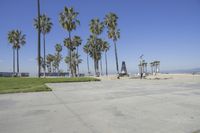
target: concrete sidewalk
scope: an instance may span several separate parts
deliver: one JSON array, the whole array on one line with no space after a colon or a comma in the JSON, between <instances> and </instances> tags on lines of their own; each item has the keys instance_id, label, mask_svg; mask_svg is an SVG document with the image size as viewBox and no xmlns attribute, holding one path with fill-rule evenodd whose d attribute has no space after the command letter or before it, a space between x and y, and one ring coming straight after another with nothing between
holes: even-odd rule
<instances>
[{"instance_id":1,"label":"concrete sidewalk","mask_svg":"<svg viewBox=\"0 0 200 133\"><path fill-rule=\"evenodd\" d=\"M53 92L47 92L16 94L10 94L0 95L0 133L200 133L200 78L191 78L189 79L149 80L139 80L135 79L119 80L107 80L99 82L79 83L70 83L48 84L49 87L53 88Z\"/></svg>"}]
</instances>

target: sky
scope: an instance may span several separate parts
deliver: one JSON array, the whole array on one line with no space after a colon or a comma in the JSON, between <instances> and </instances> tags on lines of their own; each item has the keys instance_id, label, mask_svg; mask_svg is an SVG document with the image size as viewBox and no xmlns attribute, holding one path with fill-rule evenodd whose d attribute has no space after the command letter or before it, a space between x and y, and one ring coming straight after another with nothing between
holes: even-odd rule
<instances>
[{"instance_id":1,"label":"sky","mask_svg":"<svg viewBox=\"0 0 200 133\"><path fill-rule=\"evenodd\" d=\"M127 69L129 73L138 72L139 55L143 54L146 61L149 62L156 60L161 61L161 71L165 71L185 69L200 68L200 0L41 0L41 14L45 14L51 18L53 25L51 32L46 35L46 53L55 54L54 45L60 42L63 46L63 40L68 34L59 23L59 14L64 8L64 6L73 7L79 14L78 18L81 23L71 35L80 35L83 41L81 46L79 49L83 62L80 66L80 72L87 72L86 54L83 52L82 48L90 34L89 25L90 20L94 18L98 18L102 21L107 13L112 12L116 13L119 17L118 24L118 28L120 29L121 37L117 42L120 69L122 61L126 62ZM36 74L37 70L37 32L33 25L33 20L37 15L37 0L0 0L0 72L5 71L12 71L12 48L7 39L8 31L15 29L21 30L26 36L26 44L20 50L20 72L29 72L32 74ZM113 40L107 39L106 28L100 37L108 41L111 47L108 53L108 68L109 72L116 72ZM67 66L62 60L60 68L66 72ZM64 58L67 54L67 47L63 47L62 55ZM93 62L90 57L90 67L93 72ZM105 72L105 67L102 68ZM105 61L103 57L103 64Z\"/></svg>"}]
</instances>

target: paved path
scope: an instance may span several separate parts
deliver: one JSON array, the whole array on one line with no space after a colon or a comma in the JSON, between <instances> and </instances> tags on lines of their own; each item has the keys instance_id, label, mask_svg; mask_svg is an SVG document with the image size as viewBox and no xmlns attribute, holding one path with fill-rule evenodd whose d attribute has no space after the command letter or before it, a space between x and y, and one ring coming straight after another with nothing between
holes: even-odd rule
<instances>
[{"instance_id":1,"label":"paved path","mask_svg":"<svg viewBox=\"0 0 200 133\"><path fill-rule=\"evenodd\" d=\"M192 78L181 80L177 79L163 80L114 80L97 82L81 83L69 83L49 84L47 85L55 89L51 92L30 93L20 94L10 94L0 95L0 133L200 133L200 78Z\"/></svg>"}]
</instances>

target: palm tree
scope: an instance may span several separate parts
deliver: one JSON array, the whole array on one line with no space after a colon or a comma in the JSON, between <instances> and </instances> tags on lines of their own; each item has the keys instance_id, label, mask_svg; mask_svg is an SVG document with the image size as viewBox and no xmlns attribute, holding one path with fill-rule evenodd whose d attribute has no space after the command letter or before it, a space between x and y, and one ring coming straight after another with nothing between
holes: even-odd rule
<instances>
[{"instance_id":1,"label":"palm tree","mask_svg":"<svg viewBox=\"0 0 200 133\"><path fill-rule=\"evenodd\" d=\"M44 68L44 75L45 77L46 69L46 58L45 60L46 54L46 48L45 44L46 46L45 40L46 34L50 32L53 24L52 23L50 18L44 14L40 16L40 30L43 36L43 44L44 50L43 48L44 54L43 52L44 63L43 63L45 67ZM38 21L39 19L37 18L35 19L34 20L34 25L36 29L39 29L39 21Z\"/></svg>"},{"instance_id":2,"label":"palm tree","mask_svg":"<svg viewBox=\"0 0 200 133\"><path fill-rule=\"evenodd\" d=\"M98 71L97 73L98 69L98 64L97 64L100 59L101 59L102 45L102 41L103 43L102 39L98 38L97 37L95 42L94 41L94 36L90 35L90 37L89 37L85 46L85 47L89 47L86 49L88 49L88 53L93 60L94 60L95 74L96 76L100 76L99 75ZM96 45L95 43L96 42Z\"/></svg>"},{"instance_id":3,"label":"palm tree","mask_svg":"<svg viewBox=\"0 0 200 133\"><path fill-rule=\"evenodd\" d=\"M15 75L15 53L16 45L12 43L14 42L14 31L10 31L8 34L8 39L9 43L11 43L12 44L13 52L13 75Z\"/></svg>"},{"instance_id":4,"label":"palm tree","mask_svg":"<svg viewBox=\"0 0 200 133\"><path fill-rule=\"evenodd\" d=\"M97 70L96 66L97 54L95 54L97 50L95 50L96 48L94 36L90 35L90 36L87 40L86 47L88 47L88 51L89 49L88 53L93 60L94 61L94 65L95 75L97 75L97 71L96 68Z\"/></svg>"},{"instance_id":5,"label":"palm tree","mask_svg":"<svg viewBox=\"0 0 200 133\"><path fill-rule=\"evenodd\" d=\"M82 61L82 59L80 59L80 54L79 56L76 52L72 52L71 57L67 56L66 55L65 62L65 63L69 64L71 60L71 66L73 69L71 70L75 72L72 72L76 74L76 69L77 65L81 63ZM70 58L71 58L71 59L70 60Z\"/></svg>"},{"instance_id":6,"label":"palm tree","mask_svg":"<svg viewBox=\"0 0 200 133\"><path fill-rule=\"evenodd\" d=\"M79 55L78 51L78 47L81 45L82 41L80 37L78 36L74 36L73 40L73 44L76 48L77 52L76 51L77 55ZM79 75L79 64L77 64L77 75Z\"/></svg>"},{"instance_id":7,"label":"palm tree","mask_svg":"<svg viewBox=\"0 0 200 133\"><path fill-rule=\"evenodd\" d=\"M52 64L54 60L54 55L50 54L48 54L46 58L47 65L49 69L49 70L47 71L52 72Z\"/></svg>"},{"instance_id":8,"label":"palm tree","mask_svg":"<svg viewBox=\"0 0 200 133\"><path fill-rule=\"evenodd\" d=\"M90 44L95 43L92 45L97 45L97 39L99 35L103 32L104 27L104 23L103 22L99 22L101 21L97 18L96 19L92 19L90 23L90 31L92 34L92 38L90 35L90 40L92 43ZM97 57L93 57L94 61L95 75L98 76L99 76L98 63L99 60L97 60ZM95 51L98 49L96 48L92 49L94 50L93 56L97 56L97 53L100 51ZM95 46L93 47L97 47L99 46Z\"/></svg>"},{"instance_id":9,"label":"palm tree","mask_svg":"<svg viewBox=\"0 0 200 133\"><path fill-rule=\"evenodd\" d=\"M62 57L60 53L62 50L62 45L60 44L56 44L55 47L56 52L54 60L57 71L59 72L59 66L60 62L62 59Z\"/></svg>"},{"instance_id":10,"label":"palm tree","mask_svg":"<svg viewBox=\"0 0 200 133\"><path fill-rule=\"evenodd\" d=\"M88 57L90 49L88 48L90 48L89 45L84 45L83 49L84 51L87 55L87 64L88 74L90 74L89 63L89 58Z\"/></svg>"},{"instance_id":11,"label":"palm tree","mask_svg":"<svg viewBox=\"0 0 200 133\"><path fill-rule=\"evenodd\" d=\"M75 52L74 51L82 42L81 38L79 36L75 36L71 39L69 38L65 38L64 41L64 46L66 46L71 52L69 53ZM72 70L72 69L76 69L76 67L74 68L75 67L70 67L71 72L72 76L77 75L77 74L73 72L78 72L76 70ZM71 58L71 61L67 64L72 64L70 66L73 64L69 63L74 61L72 59L74 58ZM69 57L69 59L72 55L70 53Z\"/></svg>"},{"instance_id":12,"label":"palm tree","mask_svg":"<svg viewBox=\"0 0 200 133\"><path fill-rule=\"evenodd\" d=\"M99 35L103 32L104 27L104 23L103 22L99 22L101 21L97 18L93 19L92 19L90 23L90 31L93 35L97 37Z\"/></svg>"},{"instance_id":13,"label":"palm tree","mask_svg":"<svg viewBox=\"0 0 200 133\"><path fill-rule=\"evenodd\" d=\"M59 16L59 21L63 28L67 30L69 35L68 37L70 45L72 46L71 33L74 30L76 30L77 25L80 25L80 21L77 18L79 13L75 11L74 10L72 7L68 8L69 7L64 7L63 13L62 11ZM71 58L72 54L71 56L72 51L70 48L69 51L70 63L69 67L71 71L72 78L75 75L72 72L74 71L70 68L73 68L71 66Z\"/></svg>"},{"instance_id":14,"label":"palm tree","mask_svg":"<svg viewBox=\"0 0 200 133\"><path fill-rule=\"evenodd\" d=\"M107 51L109 50L110 46L108 42L106 41L104 41L102 47L102 51L105 52L105 59L106 71L106 75L108 75L108 71L107 62Z\"/></svg>"},{"instance_id":15,"label":"palm tree","mask_svg":"<svg viewBox=\"0 0 200 133\"><path fill-rule=\"evenodd\" d=\"M60 44L56 44L55 47L56 52L59 53L62 51L62 45Z\"/></svg>"},{"instance_id":16,"label":"palm tree","mask_svg":"<svg viewBox=\"0 0 200 133\"><path fill-rule=\"evenodd\" d=\"M62 56L59 54L55 54L54 57L53 65L54 65L56 71L57 69L57 72L60 72L59 66L61 59L62 61Z\"/></svg>"},{"instance_id":17,"label":"palm tree","mask_svg":"<svg viewBox=\"0 0 200 133\"><path fill-rule=\"evenodd\" d=\"M119 74L118 60L117 49L116 43L117 41L120 37L120 31L117 27L117 23L118 17L115 13L110 13L106 15L104 19L104 22L108 29L107 34L108 32L108 38L112 39L114 44L115 52L115 56L116 64L117 74Z\"/></svg>"},{"instance_id":18,"label":"palm tree","mask_svg":"<svg viewBox=\"0 0 200 133\"><path fill-rule=\"evenodd\" d=\"M106 63L106 75L107 73L107 57L106 52L108 51L109 47L109 46L108 42L101 39L96 39L98 40L97 43L98 47L99 45L100 56L99 54L100 58L100 62L101 70L101 75L103 75L102 64L102 52L105 52L106 60L105 59Z\"/></svg>"},{"instance_id":19,"label":"palm tree","mask_svg":"<svg viewBox=\"0 0 200 133\"><path fill-rule=\"evenodd\" d=\"M8 33L8 38L9 44L10 42L13 46L13 71L15 74L15 62L14 64L15 60L15 50L14 52L15 48L17 52L17 75L19 75L19 50L21 47L22 46L26 43L25 34L22 34L22 32L18 30L13 30Z\"/></svg>"}]
</instances>

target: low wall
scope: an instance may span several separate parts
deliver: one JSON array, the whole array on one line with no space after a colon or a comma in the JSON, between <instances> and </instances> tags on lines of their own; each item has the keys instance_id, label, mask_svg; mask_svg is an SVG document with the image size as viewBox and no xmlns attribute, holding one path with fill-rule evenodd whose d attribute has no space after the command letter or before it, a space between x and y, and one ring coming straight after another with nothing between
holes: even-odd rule
<instances>
[{"instance_id":1,"label":"low wall","mask_svg":"<svg viewBox=\"0 0 200 133\"><path fill-rule=\"evenodd\" d=\"M58 76L65 77L69 77L69 73L61 73L54 72L50 73L45 73L46 76ZM40 73L40 76L44 76L44 73Z\"/></svg>"},{"instance_id":2,"label":"low wall","mask_svg":"<svg viewBox=\"0 0 200 133\"><path fill-rule=\"evenodd\" d=\"M12 72L0 72L0 77L12 77L17 75L17 74L16 72L15 74ZM18 74L20 77L29 77L29 73L22 73L24 72Z\"/></svg>"}]
</instances>

